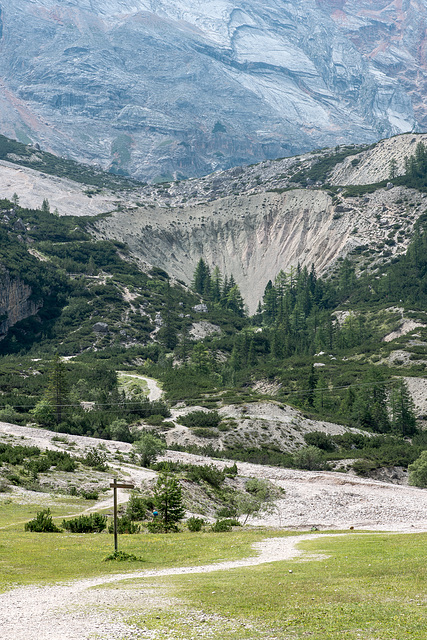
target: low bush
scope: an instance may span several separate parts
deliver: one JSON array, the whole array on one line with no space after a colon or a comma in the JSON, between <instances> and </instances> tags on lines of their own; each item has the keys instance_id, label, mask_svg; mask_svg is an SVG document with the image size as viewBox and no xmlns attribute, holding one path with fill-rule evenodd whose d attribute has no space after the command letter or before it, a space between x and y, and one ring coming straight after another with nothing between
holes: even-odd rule
<instances>
[{"instance_id":1,"label":"low bush","mask_svg":"<svg viewBox=\"0 0 427 640\"><path fill-rule=\"evenodd\" d=\"M203 518L194 517L194 516L188 519L186 523L188 528L191 532L197 532L201 531L203 526L205 522Z\"/></svg>"},{"instance_id":2,"label":"low bush","mask_svg":"<svg viewBox=\"0 0 427 640\"><path fill-rule=\"evenodd\" d=\"M202 428L197 427L192 429L193 434L198 437L201 438L213 439L218 437L218 432L214 429L207 428L201 427Z\"/></svg>"},{"instance_id":3,"label":"low bush","mask_svg":"<svg viewBox=\"0 0 427 640\"><path fill-rule=\"evenodd\" d=\"M142 521L146 519L148 511L152 511L154 508L154 504L152 499L139 496L133 492L126 506L126 515L133 521Z\"/></svg>"},{"instance_id":4,"label":"low bush","mask_svg":"<svg viewBox=\"0 0 427 640\"><path fill-rule=\"evenodd\" d=\"M380 466L373 461L366 459L359 459L353 463L352 467L356 474L364 477L369 475L369 473Z\"/></svg>"},{"instance_id":5,"label":"low bush","mask_svg":"<svg viewBox=\"0 0 427 640\"><path fill-rule=\"evenodd\" d=\"M104 562L113 561L121 561L119 562L125 561L129 562L136 561L142 562L143 558L142 557L138 557L133 554L129 554L125 552L121 551L115 551L115 552L111 554L104 558Z\"/></svg>"},{"instance_id":6,"label":"low bush","mask_svg":"<svg viewBox=\"0 0 427 640\"><path fill-rule=\"evenodd\" d=\"M101 450L94 447L91 447L85 451L85 455L82 461L86 465L94 468L99 471L105 471L108 469L107 462L107 456L105 452Z\"/></svg>"},{"instance_id":7,"label":"low bush","mask_svg":"<svg viewBox=\"0 0 427 640\"><path fill-rule=\"evenodd\" d=\"M46 509L38 512L35 518L25 524L25 531L36 532L61 532L61 529L56 526L53 521L50 509Z\"/></svg>"},{"instance_id":8,"label":"low bush","mask_svg":"<svg viewBox=\"0 0 427 640\"><path fill-rule=\"evenodd\" d=\"M334 451L335 447L334 443L330 435L320 431L314 431L304 435L304 439L307 445L314 446L321 450L328 451Z\"/></svg>"},{"instance_id":9,"label":"low bush","mask_svg":"<svg viewBox=\"0 0 427 640\"><path fill-rule=\"evenodd\" d=\"M107 523L107 517L98 513L94 513L89 515L82 515L70 520L63 520L62 525L63 528L73 533L88 533L101 532L106 529Z\"/></svg>"},{"instance_id":10,"label":"low bush","mask_svg":"<svg viewBox=\"0 0 427 640\"><path fill-rule=\"evenodd\" d=\"M215 411L206 412L199 410L198 411L194 411L178 418L177 421L181 424L190 428L199 427L214 428L218 427L219 423L221 422L221 418L219 414Z\"/></svg>"},{"instance_id":11,"label":"low bush","mask_svg":"<svg viewBox=\"0 0 427 640\"><path fill-rule=\"evenodd\" d=\"M137 534L140 530L140 526L132 521L129 516L125 514L121 517L117 517L117 530L118 534ZM108 533L114 533L114 525L110 524L108 528Z\"/></svg>"},{"instance_id":12,"label":"low bush","mask_svg":"<svg viewBox=\"0 0 427 640\"><path fill-rule=\"evenodd\" d=\"M99 493L95 490L81 490L80 494L84 499L89 500L98 500L99 496Z\"/></svg>"},{"instance_id":13,"label":"low bush","mask_svg":"<svg viewBox=\"0 0 427 640\"><path fill-rule=\"evenodd\" d=\"M419 458L418 458L408 467L409 471L409 483L414 486L422 488L427 488L427 450L422 452Z\"/></svg>"},{"instance_id":14,"label":"low bush","mask_svg":"<svg viewBox=\"0 0 427 640\"><path fill-rule=\"evenodd\" d=\"M218 519L225 519L234 518L238 515L237 510L237 508L233 505L228 505L223 507L222 507L216 511L216 515Z\"/></svg>"},{"instance_id":15,"label":"low bush","mask_svg":"<svg viewBox=\"0 0 427 640\"><path fill-rule=\"evenodd\" d=\"M301 449L294 454L294 463L297 468L309 470L319 470L325 468L325 460L322 451L318 448L314 446L310 445Z\"/></svg>"},{"instance_id":16,"label":"low bush","mask_svg":"<svg viewBox=\"0 0 427 640\"><path fill-rule=\"evenodd\" d=\"M165 526L164 521L157 519L154 520L146 524L147 530L151 533L157 533L155 534L161 533L178 532L178 526L174 523L169 523Z\"/></svg>"},{"instance_id":17,"label":"low bush","mask_svg":"<svg viewBox=\"0 0 427 640\"><path fill-rule=\"evenodd\" d=\"M231 531L233 526L241 526L239 521L235 519L224 519L222 520L217 520L211 527L211 531L216 532L227 532Z\"/></svg>"},{"instance_id":18,"label":"low bush","mask_svg":"<svg viewBox=\"0 0 427 640\"><path fill-rule=\"evenodd\" d=\"M214 487L219 488L223 482L225 477L225 473L217 468L212 464L210 465L188 465L186 473L188 479L194 482L199 482L202 480Z\"/></svg>"}]
</instances>

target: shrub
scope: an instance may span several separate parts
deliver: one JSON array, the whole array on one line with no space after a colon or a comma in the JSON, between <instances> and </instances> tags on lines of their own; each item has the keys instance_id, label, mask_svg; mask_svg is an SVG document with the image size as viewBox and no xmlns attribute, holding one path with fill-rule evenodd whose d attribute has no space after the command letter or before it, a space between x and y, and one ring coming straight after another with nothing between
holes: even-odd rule
<instances>
[{"instance_id":1,"label":"shrub","mask_svg":"<svg viewBox=\"0 0 427 640\"><path fill-rule=\"evenodd\" d=\"M61 529L56 526L53 521L51 514L50 509L46 509L38 512L35 518L25 524L25 531L38 532L61 532Z\"/></svg>"},{"instance_id":2,"label":"shrub","mask_svg":"<svg viewBox=\"0 0 427 640\"><path fill-rule=\"evenodd\" d=\"M227 532L231 531L232 527L235 526L241 526L238 520L232 519L225 519L221 520L217 520L211 527L211 531L216 532Z\"/></svg>"},{"instance_id":3,"label":"shrub","mask_svg":"<svg viewBox=\"0 0 427 640\"><path fill-rule=\"evenodd\" d=\"M218 434L216 430L208 428L201 427L201 428L197 427L192 430L195 436L202 438L212 439L218 437Z\"/></svg>"},{"instance_id":4,"label":"shrub","mask_svg":"<svg viewBox=\"0 0 427 640\"><path fill-rule=\"evenodd\" d=\"M149 416L143 419L145 420L143 421L150 425L155 426L161 426L164 420L164 416L159 414L154 414L156 415Z\"/></svg>"},{"instance_id":5,"label":"shrub","mask_svg":"<svg viewBox=\"0 0 427 640\"><path fill-rule=\"evenodd\" d=\"M152 511L154 507L153 501L149 498L145 498L141 497L134 493L132 493L126 507L126 514L131 520L136 521L141 521L146 519L147 511Z\"/></svg>"},{"instance_id":6,"label":"shrub","mask_svg":"<svg viewBox=\"0 0 427 640\"><path fill-rule=\"evenodd\" d=\"M322 450L327 451L331 451L335 449L333 441L330 435L320 431L313 431L315 432L308 433L304 435L304 439L307 445L314 446Z\"/></svg>"},{"instance_id":7,"label":"shrub","mask_svg":"<svg viewBox=\"0 0 427 640\"><path fill-rule=\"evenodd\" d=\"M177 523L184 517L185 511L182 499L181 487L177 479L165 472L158 477L154 492L154 503L159 515L157 517L155 522L160 524L164 531L177 531Z\"/></svg>"},{"instance_id":8,"label":"shrub","mask_svg":"<svg viewBox=\"0 0 427 640\"><path fill-rule=\"evenodd\" d=\"M190 428L198 427L215 428L220 424L221 418L216 411L206 412L200 410L194 411L184 416L180 416L176 421Z\"/></svg>"},{"instance_id":9,"label":"shrub","mask_svg":"<svg viewBox=\"0 0 427 640\"><path fill-rule=\"evenodd\" d=\"M9 485L5 478L1 478L0 481L0 493L3 493L8 492L11 490Z\"/></svg>"},{"instance_id":10,"label":"shrub","mask_svg":"<svg viewBox=\"0 0 427 640\"><path fill-rule=\"evenodd\" d=\"M108 469L107 462L107 456L105 452L101 450L94 447L92 447L85 451L85 456L83 459L83 463L88 466L92 467L99 471L105 471Z\"/></svg>"},{"instance_id":11,"label":"shrub","mask_svg":"<svg viewBox=\"0 0 427 640\"><path fill-rule=\"evenodd\" d=\"M422 488L427 488L427 449L421 453L421 455L408 467L409 473L409 483L414 486Z\"/></svg>"},{"instance_id":12,"label":"shrub","mask_svg":"<svg viewBox=\"0 0 427 640\"><path fill-rule=\"evenodd\" d=\"M82 515L70 520L63 520L62 524L63 528L73 533L85 533L102 532L107 527L107 517L98 513L94 513L89 515Z\"/></svg>"},{"instance_id":13,"label":"shrub","mask_svg":"<svg viewBox=\"0 0 427 640\"><path fill-rule=\"evenodd\" d=\"M234 518L238 515L237 510L237 508L233 505L228 505L226 506L221 508L216 511L216 515L218 519L223 519Z\"/></svg>"},{"instance_id":14,"label":"shrub","mask_svg":"<svg viewBox=\"0 0 427 640\"><path fill-rule=\"evenodd\" d=\"M235 463L229 467L224 467L223 472L227 478L228 477L233 478L237 476L238 475L238 471L236 463Z\"/></svg>"},{"instance_id":15,"label":"shrub","mask_svg":"<svg viewBox=\"0 0 427 640\"><path fill-rule=\"evenodd\" d=\"M125 552L121 551L115 551L115 552L104 558L104 562L113 561L129 561L127 562L136 561L143 561L143 557L138 557L133 554L129 554Z\"/></svg>"},{"instance_id":16,"label":"shrub","mask_svg":"<svg viewBox=\"0 0 427 640\"><path fill-rule=\"evenodd\" d=\"M80 494L84 499L89 500L98 500L99 496L99 493L95 490L83 490L85 489L81 490ZM72 494L75 495L77 494Z\"/></svg>"},{"instance_id":17,"label":"shrub","mask_svg":"<svg viewBox=\"0 0 427 640\"><path fill-rule=\"evenodd\" d=\"M0 421L1 421L14 424L18 422L21 416L20 415L13 407L9 405L5 405L4 407L0 409Z\"/></svg>"},{"instance_id":18,"label":"shrub","mask_svg":"<svg viewBox=\"0 0 427 640\"><path fill-rule=\"evenodd\" d=\"M201 531L203 526L205 522L203 518L194 517L194 516L188 519L186 523L188 528L191 532L197 532Z\"/></svg>"},{"instance_id":19,"label":"shrub","mask_svg":"<svg viewBox=\"0 0 427 640\"><path fill-rule=\"evenodd\" d=\"M117 517L117 530L118 534L137 534L140 530L140 526L137 524L132 522L129 516L125 514L121 517ZM115 524L111 523L108 528L108 533L114 533L114 525Z\"/></svg>"},{"instance_id":20,"label":"shrub","mask_svg":"<svg viewBox=\"0 0 427 640\"><path fill-rule=\"evenodd\" d=\"M155 461L157 457L163 453L166 447L165 442L148 432L144 432L140 437L133 445L134 450L140 455L140 464L144 467L149 467L151 463Z\"/></svg>"},{"instance_id":21,"label":"shrub","mask_svg":"<svg viewBox=\"0 0 427 640\"><path fill-rule=\"evenodd\" d=\"M213 465L188 465L187 474L188 479L194 482L198 482L202 480L206 482L212 486L219 488L223 482L225 477L224 472L218 469Z\"/></svg>"},{"instance_id":22,"label":"shrub","mask_svg":"<svg viewBox=\"0 0 427 640\"><path fill-rule=\"evenodd\" d=\"M316 470L323 469L325 466L324 458L322 453L320 449L314 446L308 446L301 449L294 454L294 463L297 468L309 470Z\"/></svg>"},{"instance_id":23,"label":"shrub","mask_svg":"<svg viewBox=\"0 0 427 640\"><path fill-rule=\"evenodd\" d=\"M354 462L352 466L353 470L355 471L357 475L364 476L368 476L370 472L377 468L379 465L374 462L374 461L366 459L359 459Z\"/></svg>"}]
</instances>

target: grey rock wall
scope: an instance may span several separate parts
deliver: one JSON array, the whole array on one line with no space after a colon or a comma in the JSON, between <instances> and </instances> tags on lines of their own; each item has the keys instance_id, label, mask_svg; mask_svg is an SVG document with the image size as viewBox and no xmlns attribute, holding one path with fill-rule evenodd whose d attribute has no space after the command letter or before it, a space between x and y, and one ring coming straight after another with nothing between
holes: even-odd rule
<instances>
[{"instance_id":1,"label":"grey rock wall","mask_svg":"<svg viewBox=\"0 0 427 640\"><path fill-rule=\"evenodd\" d=\"M427 125L427 109L424 98L426 85L425 38L426 0L390 4L381 0L274 0L267 3L257 0L240 3L219 0L43 0L0 0L0 131L25 142L38 142L46 149L151 181L201 175L213 170L351 141L370 141Z\"/></svg>"},{"instance_id":2,"label":"grey rock wall","mask_svg":"<svg viewBox=\"0 0 427 640\"><path fill-rule=\"evenodd\" d=\"M0 341L5 337L10 327L18 322L36 314L40 306L30 299L32 291L30 287L24 283L18 278L11 278L9 272L0 265Z\"/></svg>"}]
</instances>

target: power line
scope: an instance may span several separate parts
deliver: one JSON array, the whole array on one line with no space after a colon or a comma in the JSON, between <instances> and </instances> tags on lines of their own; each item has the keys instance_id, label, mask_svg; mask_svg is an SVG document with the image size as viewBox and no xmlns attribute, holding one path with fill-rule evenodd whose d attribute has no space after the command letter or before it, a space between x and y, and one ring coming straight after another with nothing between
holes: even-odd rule
<instances>
[{"instance_id":1,"label":"power line","mask_svg":"<svg viewBox=\"0 0 427 640\"><path fill-rule=\"evenodd\" d=\"M357 388L361 388L382 385L389 385L394 383L394 380L389 380L351 384L347 385L318 388L311 388L285 391L281 392L286 396L303 395L324 392L330 393L336 391ZM138 407L143 401L129 401L100 403L96 401L82 401L82 403L72 404L50 404L54 408L58 407L65 408L84 408L83 404L94 404L93 409L104 407L118 407L125 408L129 407L129 412L138 412ZM34 408L34 404L26 405L7 405L16 410L29 409ZM105 413L115 413L115 411L102 410ZM40 397L35 402L36 405L44 397ZM133 411L131 407L134 407Z\"/></svg>"}]
</instances>

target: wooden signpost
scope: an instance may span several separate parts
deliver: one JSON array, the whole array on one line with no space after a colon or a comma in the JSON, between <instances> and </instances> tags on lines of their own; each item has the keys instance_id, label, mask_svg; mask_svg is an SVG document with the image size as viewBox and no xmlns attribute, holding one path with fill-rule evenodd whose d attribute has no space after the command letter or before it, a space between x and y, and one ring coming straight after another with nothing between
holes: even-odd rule
<instances>
[{"instance_id":1,"label":"wooden signpost","mask_svg":"<svg viewBox=\"0 0 427 640\"><path fill-rule=\"evenodd\" d=\"M118 549L117 526L117 488L126 488L133 489L134 485L129 483L117 482L118 481L114 478L113 482L109 484L112 489L113 487L113 493L114 515L114 543L115 553Z\"/></svg>"}]
</instances>

